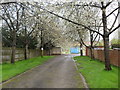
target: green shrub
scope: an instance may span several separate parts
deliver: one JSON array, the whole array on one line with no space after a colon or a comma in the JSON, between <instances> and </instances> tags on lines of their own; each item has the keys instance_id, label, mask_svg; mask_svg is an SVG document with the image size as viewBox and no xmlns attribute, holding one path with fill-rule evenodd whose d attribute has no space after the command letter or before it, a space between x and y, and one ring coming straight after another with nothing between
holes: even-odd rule
<instances>
[{"instance_id":1,"label":"green shrub","mask_svg":"<svg viewBox=\"0 0 120 90\"><path fill-rule=\"evenodd\" d=\"M112 44L112 49L115 48L120 48L120 44Z\"/></svg>"},{"instance_id":2,"label":"green shrub","mask_svg":"<svg viewBox=\"0 0 120 90\"><path fill-rule=\"evenodd\" d=\"M111 45L112 49L115 48L120 48L120 39L115 39L115 38L111 40Z\"/></svg>"}]
</instances>

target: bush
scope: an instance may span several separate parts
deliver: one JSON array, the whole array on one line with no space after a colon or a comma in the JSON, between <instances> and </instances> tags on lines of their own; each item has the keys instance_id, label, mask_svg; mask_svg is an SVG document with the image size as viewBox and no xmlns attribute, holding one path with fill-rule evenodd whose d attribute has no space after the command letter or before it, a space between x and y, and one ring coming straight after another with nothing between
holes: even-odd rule
<instances>
[{"instance_id":1,"label":"bush","mask_svg":"<svg viewBox=\"0 0 120 90\"><path fill-rule=\"evenodd\" d=\"M120 48L120 39L112 39L111 42L111 46L112 50L114 48Z\"/></svg>"},{"instance_id":2,"label":"bush","mask_svg":"<svg viewBox=\"0 0 120 90\"><path fill-rule=\"evenodd\" d=\"M113 50L114 47L115 48L120 48L120 44L113 44L111 45Z\"/></svg>"}]
</instances>

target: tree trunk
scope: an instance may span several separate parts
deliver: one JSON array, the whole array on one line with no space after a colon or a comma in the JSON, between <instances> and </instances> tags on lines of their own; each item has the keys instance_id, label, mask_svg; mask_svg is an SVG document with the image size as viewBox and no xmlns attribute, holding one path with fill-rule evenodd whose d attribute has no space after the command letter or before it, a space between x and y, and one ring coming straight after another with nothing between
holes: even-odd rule
<instances>
[{"instance_id":1,"label":"tree trunk","mask_svg":"<svg viewBox=\"0 0 120 90\"><path fill-rule=\"evenodd\" d=\"M91 59L94 59L94 56L93 47L90 47L90 53Z\"/></svg>"},{"instance_id":2,"label":"tree trunk","mask_svg":"<svg viewBox=\"0 0 120 90\"><path fill-rule=\"evenodd\" d=\"M14 46L12 46L12 54L11 59L11 63L14 64L15 60L15 53L16 47Z\"/></svg>"},{"instance_id":3,"label":"tree trunk","mask_svg":"<svg viewBox=\"0 0 120 90\"><path fill-rule=\"evenodd\" d=\"M28 59L28 55L27 57L28 51L28 44L25 45L24 57L25 60Z\"/></svg>"},{"instance_id":4,"label":"tree trunk","mask_svg":"<svg viewBox=\"0 0 120 90\"><path fill-rule=\"evenodd\" d=\"M107 29L107 24L106 11L106 7L104 7L104 3L102 1L101 5L102 3L102 19L103 25L103 29L104 33L103 31L104 35L103 37L104 43L104 52L105 66L105 70L109 70L107 71L112 70L110 63L109 52L109 35Z\"/></svg>"},{"instance_id":5,"label":"tree trunk","mask_svg":"<svg viewBox=\"0 0 120 90\"><path fill-rule=\"evenodd\" d=\"M82 47L83 46L81 42L80 45L80 55L83 56L83 52Z\"/></svg>"},{"instance_id":6,"label":"tree trunk","mask_svg":"<svg viewBox=\"0 0 120 90\"><path fill-rule=\"evenodd\" d=\"M50 57L50 50L48 50L48 54Z\"/></svg>"},{"instance_id":7,"label":"tree trunk","mask_svg":"<svg viewBox=\"0 0 120 90\"><path fill-rule=\"evenodd\" d=\"M90 49L91 59L94 59L93 46L93 41L94 43L93 38L93 33L94 32L90 31Z\"/></svg>"},{"instance_id":8,"label":"tree trunk","mask_svg":"<svg viewBox=\"0 0 120 90\"><path fill-rule=\"evenodd\" d=\"M112 70L110 63L109 52L109 37L104 37L104 53L105 65L105 70Z\"/></svg>"},{"instance_id":9,"label":"tree trunk","mask_svg":"<svg viewBox=\"0 0 120 90\"><path fill-rule=\"evenodd\" d=\"M12 46L12 50L11 61L12 65L15 61L15 57L16 47L16 31L14 29L13 34L13 39Z\"/></svg>"}]
</instances>

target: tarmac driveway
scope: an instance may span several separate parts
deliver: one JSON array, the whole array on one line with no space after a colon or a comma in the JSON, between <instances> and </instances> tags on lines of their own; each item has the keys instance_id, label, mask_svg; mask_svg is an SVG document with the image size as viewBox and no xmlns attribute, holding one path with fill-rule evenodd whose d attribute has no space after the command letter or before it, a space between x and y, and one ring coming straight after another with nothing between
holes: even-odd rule
<instances>
[{"instance_id":1,"label":"tarmac driveway","mask_svg":"<svg viewBox=\"0 0 120 90\"><path fill-rule=\"evenodd\" d=\"M9 81L4 84L3 83L3 88L84 88L83 83L79 74L76 69L74 62L71 57L73 56L71 55L59 55L43 64L44 65L41 65L31 70L26 72L19 76ZM24 68L23 66L22 68Z\"/></svg>"}]
</instances>

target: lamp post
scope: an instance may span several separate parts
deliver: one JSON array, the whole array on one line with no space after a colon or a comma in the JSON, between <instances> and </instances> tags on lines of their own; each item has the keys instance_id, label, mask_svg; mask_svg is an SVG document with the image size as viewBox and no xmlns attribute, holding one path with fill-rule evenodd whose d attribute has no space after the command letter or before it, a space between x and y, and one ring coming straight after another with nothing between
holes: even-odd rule
<instances>
[{"instance_id":1,"label":"lamp post","mask_svg":"<svg viewBox=\"0 0 120 90\"><path fill-rule=\"evenodd\" d=\"M43 57L43 49L44 51L43 46L43 28L41 26L41 57ZM43 25L42 23L41 25Z\"/></svg>"},{"instance_id":2,"label":"lamp post","mask_svg":"<svg viewBox=\"0 0 120 90\"><path fill-rule=\"evenodd\" d=\"M41 29L39 25L40 24L39 19L39 14L37 18L38 20L38 30L42 31L41 32L40 35L41 33L40 41L41 39L41 48L40 46L41 53L41 57L43 57L43 49L44 51L43 46L43 28L42 27L43 25L41 21Z\"/></svg>"}]
</instances>

